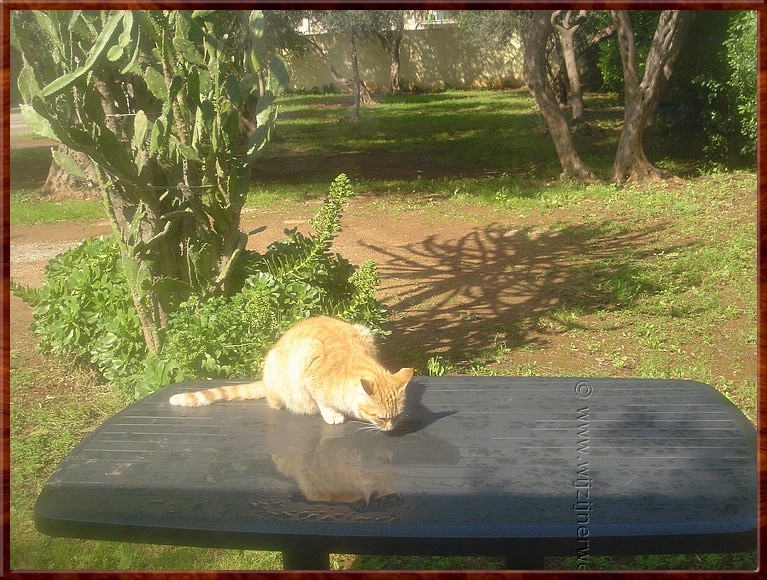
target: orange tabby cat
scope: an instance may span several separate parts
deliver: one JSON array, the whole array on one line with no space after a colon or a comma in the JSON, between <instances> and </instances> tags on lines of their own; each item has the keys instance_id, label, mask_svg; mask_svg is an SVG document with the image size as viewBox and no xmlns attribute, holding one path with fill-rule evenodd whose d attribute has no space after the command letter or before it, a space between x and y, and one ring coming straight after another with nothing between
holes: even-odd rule
<instances>
[{"instance_id":1,"label":"orange tabby cat","mask_svg":"<svg viewBox=\"0 0 767 580\"><path fill-rule=\"evenodd\" d=\"M370 331L362 325L349 323L325 316L307 318L288 329L266 355L262 381L174 395L170 400L171 405L194 406L208 405L220 401L265 398L270 407L276 409L287 409L298 414L315 414L319 412L328 424L340 424L348 416L369 422L384 431L392 430L403 412L405 401L405 389L414 372L414 368L404 368L392 375L377 362L376 348Z\"/></svg>"}]
</instances>

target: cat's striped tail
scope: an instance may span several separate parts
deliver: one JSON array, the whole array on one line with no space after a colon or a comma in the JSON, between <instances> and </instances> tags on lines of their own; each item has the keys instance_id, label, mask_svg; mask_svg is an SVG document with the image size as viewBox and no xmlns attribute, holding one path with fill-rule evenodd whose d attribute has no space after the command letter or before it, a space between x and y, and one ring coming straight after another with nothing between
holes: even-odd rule
<instances>
[{"instance_id":1,"label":"cat's striped tail","mask_svg":"<svg viewBox=\"0 0 767 580\"><path fill-rule=\"evenodd\" d=\"M255 381L257 382L231 385L214 388L193 392L184 393L173 395L168 402L172 405L183 406L204 406L223 401L230 401L263 398L265 394L262 381Z\"/></svg>"}]
</instances>

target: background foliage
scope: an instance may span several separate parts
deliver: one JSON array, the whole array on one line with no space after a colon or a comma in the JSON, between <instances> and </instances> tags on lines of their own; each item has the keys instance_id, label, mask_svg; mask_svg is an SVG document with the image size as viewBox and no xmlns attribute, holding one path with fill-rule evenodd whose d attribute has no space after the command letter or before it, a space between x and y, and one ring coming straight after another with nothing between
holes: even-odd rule
<instances>
[{"instance_id":1,"label":"background foliage","mask_svg":"<svg viewBox=\"0 0 767 580\"><path fill-rule=\"evenodd\" d=\"M657 131L667 136L679 135L684 137L684 147L696 150L713 166L741 167L754 165L756 145L757 11L703 11L696 12L686 49L682 51L659 112ZM619 93L624 89L620 55L615 37L600 43L597 54L591 58L596 61L598 75L587 75L590 90ZM638 63L643 63L657 23L657 11L632 11L631 16L637 43Z\"/></svg>"}]
</instances>

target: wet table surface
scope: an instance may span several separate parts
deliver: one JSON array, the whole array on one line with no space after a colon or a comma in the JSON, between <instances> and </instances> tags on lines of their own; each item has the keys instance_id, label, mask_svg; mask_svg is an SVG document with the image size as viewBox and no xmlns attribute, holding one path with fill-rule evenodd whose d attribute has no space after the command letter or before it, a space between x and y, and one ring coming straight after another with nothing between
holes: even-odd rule
<instances>
[{"instance_id":1,"label":"wet table surface","mask_svg":"<svg viewBox=\"0 0 767 580\"><path fill-rule=\"evenodd\" d=\"M586 563L589 556L609 554L727 552L753 549L756 544L756 457L754 428L735 406L710 386L689 381L494 377L414 377L409 388L409 417L392 433L377 432L359 421L329 426L318 416L300 416L268 408L263 400L223 403L198 409L168 405L171 394L212 386L206 381L193 381L170 386L126 408L91 433L60 464L38 497L35 512L37 529L48 535L150 543L283 551L285 568L323 568L329 553L506 555L508 567L530 568L542 565L542 556L571 555Z\"/></svg>"}]
</instances>

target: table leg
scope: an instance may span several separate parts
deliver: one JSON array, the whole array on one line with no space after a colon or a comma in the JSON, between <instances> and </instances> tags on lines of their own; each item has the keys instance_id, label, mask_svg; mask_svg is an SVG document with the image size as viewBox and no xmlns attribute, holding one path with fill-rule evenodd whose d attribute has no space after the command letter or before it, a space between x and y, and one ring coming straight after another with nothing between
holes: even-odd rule
<instances>
[{"instance_id":1,"label":"table leg","mask_svg":"<svg viewBox=\"0 0 767 580\"><path fill-rule=\"evenodd\" d=\"M518 554L506 555L505 560L505 569L510 570L544 570L544 556L536 554L528 554L520 553Z\"/></svg>"},{"instance_id":2,"label":"table leg","mask_svg":"<svg viewBox=\"0 0 767 580\"><path fill-rule=\"evenodd\" d=\"M329 570L329 554L321 552L307 552L299 550L287 550L283 552L283 570Z\"/></svg>"}]
</instances>

